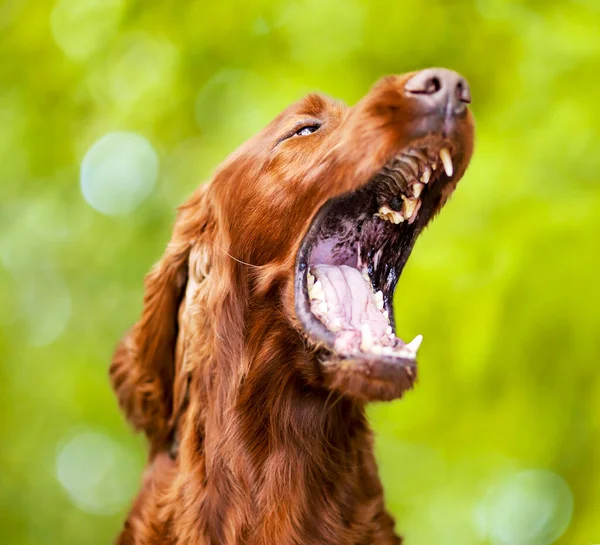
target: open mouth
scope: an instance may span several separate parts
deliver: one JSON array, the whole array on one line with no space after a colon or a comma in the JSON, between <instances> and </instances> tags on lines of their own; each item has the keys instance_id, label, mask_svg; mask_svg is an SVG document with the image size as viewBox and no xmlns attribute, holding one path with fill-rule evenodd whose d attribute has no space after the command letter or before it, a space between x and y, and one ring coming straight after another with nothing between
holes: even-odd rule
<instances>
[{"instance_id":1,"label":"open mouth","mask_svg":"<svg viewBox=\"0 0 600 545\"><path fill-rule=\"evenodd\" d=\"M416 371L416 356L423 337L419 335L407 343L397 335L392 301L396 285L418 235L445 202L455 185L452 143L441 138L429 137L416 142L389 160L385 166L357 191L333 198L326 202L316 215L300 246L296 264L296 308L299 319L308 337L318 348L321 361L326 364L350 366L375 380L413 382Z\"/></svg>"}]
</instances>

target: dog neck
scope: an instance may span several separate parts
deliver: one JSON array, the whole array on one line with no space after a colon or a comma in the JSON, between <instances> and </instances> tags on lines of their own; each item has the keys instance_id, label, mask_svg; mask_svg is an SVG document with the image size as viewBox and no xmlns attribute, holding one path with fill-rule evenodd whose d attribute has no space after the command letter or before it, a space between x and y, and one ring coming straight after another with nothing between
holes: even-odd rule
<instances>
[{"instance_id":1,"label":"dog neck","mask_svg":"<svg viewBox=\"0 0 600 545\"><path fill-rule=\"evenodd\" d=\"M181 504L195 511L194 517L182 513L181 521L196 521L189 530L210 535L215 543L360 543L368 535L378 535L379 543L398 543L393 535L393 521L384 511L382 490L373 454L371 434L362 404L316 385L318 364L297 331L280 320L269 304L262 305L255 301L251 315L246 312L244 327L237 330L244 336L240 339L220 338L208 372L193 383L178 463L184 482L192 478L198 485L180 490L184 497L188 490L202 490L201 498L187 498ZM261 542L251 540L254 533L261 536Z\"/></svg>"}]
</instances>

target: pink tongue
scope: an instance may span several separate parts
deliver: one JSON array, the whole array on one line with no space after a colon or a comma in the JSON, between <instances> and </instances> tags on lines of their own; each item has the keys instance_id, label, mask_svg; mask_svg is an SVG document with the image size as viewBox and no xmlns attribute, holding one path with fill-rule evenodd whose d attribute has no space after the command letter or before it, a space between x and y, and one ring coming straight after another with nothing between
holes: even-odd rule
<instances>
[{"instance_id":1,"label":"pink tongue","mask_svg":"<svg viewBox=\"0 0 600 545\"><path fill-rule=\"evenodd\" d=\"M327 265L314 265L311 270L316 280L320 280L322 285L327 306L327 315L329 319L339 318L342 330L355 330L360 331L362 325L368 324L374 338L378 338L384 335L389 324L382 312L377 309L373 291L369 281L357 269L344 265L338 267Z\"/></svg>"}]
</instances>

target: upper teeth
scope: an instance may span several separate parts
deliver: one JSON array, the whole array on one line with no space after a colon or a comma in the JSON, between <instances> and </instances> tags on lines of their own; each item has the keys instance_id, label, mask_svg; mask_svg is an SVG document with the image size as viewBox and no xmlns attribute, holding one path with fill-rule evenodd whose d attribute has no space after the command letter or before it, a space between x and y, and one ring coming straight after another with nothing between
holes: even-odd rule
<instances>
[{"instance_id":1,"label":"upper teeth","mask_svg":"<svg viewBox=\"0 0 600 545\"><path fill-rule=\"evenodd\" d=\"M426 184L417 182L412 185L412 187L413 195L417 198L420 196Z\"/></svg>"},{"instance_id":2,"label":"upper teeth","mask_svg":"<svg viewBox=\"0 0 600 545\"><path fill-rule=\"evenodd\" d=\"M417 199L412 199L408 198L403 195L402 198L404 202L402 210L404 217L408 219L411 218L417 207L419 200Z\"/></svg>"},{"instance_id":3,"label":"upper teeth","mask_svg":"<svg viewBox=\"0 0 600 545\"><path fill-rule=\"evenodd\" d=\"M400 195L404 201L401 212L392 209L387 205L381 206L375 216L395 224L399 224L408 219L408 223L412 223L415 219L421 203L419 199L424 190L426 185L430 182L432 175L432 170L436 170L437 164L434 162L423 167L423 171L419 179L410 179L410 177L405 178L408 182L411 188L413 199L404 195ZM443 147L439 152L439 157L442 163L444 171L449 178L453 175L454 169L451 155L448 147ZM410 161L405 160L404 162L412 167L415 161L411 156ZM405 171L404 175L407 176Z\"/></svg>"},{"instance_id":4,"label":"upper teeth","mask_svg":"<svg viewBox=\"0 0 600 545\"><path fill-rule=\"evenodd\" d=\"M384 220L388 221L395 224L399 224L405 220L403 213L393 210L386 205L383 205L375 215L375 216L379 217Z\"/></svg>"},{"instance_id":5,"label":"upper teeth","mask_svg":"<svg viewBox=\"0 0 600 545\"><path fill-rule=\"evenodd\" d=\"M401 211L392 210L389 206L385 205L381 206L375 216L392 223L397 224L407 220L411 223L416 219L416 215L420 207L421 201L417 198L409 198L403 195L402 194L403 203ZM417 189L417 195L418 197L423 189ZM423 187L422 183L417 185Z\"/></svg>"},{"instance_id":6,"label":"upper teeth","mask_svg":"<svg viewBox=\"0 0 600 545\"><path fill-rule=\"evenodd\" d=\"M444 170L447 176L450 177L453 175L453 165L451 156L448 148L445 147L440 150L439 155L444 167Z\"/></svg>"}]
</instances>

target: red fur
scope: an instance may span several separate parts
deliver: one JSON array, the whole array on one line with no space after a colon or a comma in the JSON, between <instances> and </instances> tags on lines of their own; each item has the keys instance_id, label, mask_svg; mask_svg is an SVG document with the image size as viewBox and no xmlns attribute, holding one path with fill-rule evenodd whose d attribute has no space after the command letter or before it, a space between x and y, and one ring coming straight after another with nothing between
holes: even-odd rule
<instances>
[{"instance_id":1,"label":"red fur","mask_svg":"<svg viewBox=\"0 0 600 545\"><path fill-rule=\"evenodd\" d=\"M315 94L291 106L226 160L210 183L199 188L178 213L173 235L163 257L147 276L143 315L118 347L109 373L121 407L135 428L147 434L151 450L142 487L119 538L119 544L212 544L282 545L303 544L399 544L392 518L385 512L383 494L372 449L372 435L363 409L370 396L364 377L342 368L325 371L317 360L295 317L293 288L294 260L302 237L316 211L328 198L362 186L394 152L411 142L418 105L401 93L407 75L383 78L354 109ZM314 135L278 141L304 119L319 119L322 128ZM470 115L464 120L466 162L472 150L472 123ZM456 166L464 171L467 162Z\"/></svg>"}]
</instances>

